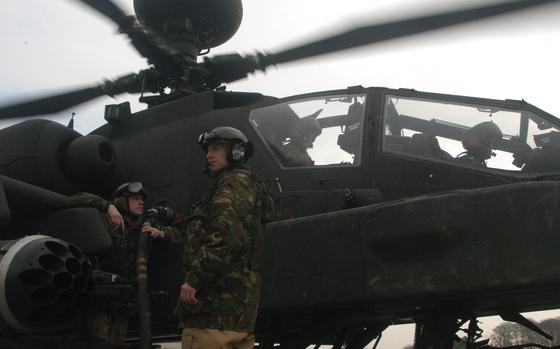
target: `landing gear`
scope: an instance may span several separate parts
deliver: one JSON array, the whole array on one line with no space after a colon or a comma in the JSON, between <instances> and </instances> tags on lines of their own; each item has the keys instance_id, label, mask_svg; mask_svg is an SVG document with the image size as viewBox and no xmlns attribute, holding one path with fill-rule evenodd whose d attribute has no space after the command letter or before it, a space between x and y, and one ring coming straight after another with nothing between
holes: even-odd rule
<instances>
[{"instance_id":1,"label":"landing gear","mask_svg":"<svg viewBox=\"0 0 560 349\"><path fill-rule=\"evenodd\" d=\"M444 313L434 313L417 320L414 338L414 349L452 349L454 341L456 337L456 333L461 325L455 317Z\"/></svg>"},{"instance_id":2,"label":"landing gear","mask_svg":"<svg viewBox=\"0 0 560 349\"><path fill-rule=\"evenodd\" d=\"M466 344L466 349L477 349L488 344L488 340L477 342L482 336L482 330L478 325L478 320L474 316L469 318L459 319L457 315L449 312L430 312L417 320L414 341L414 349L452 349L455 342L461 342ZM461 338L456 334L461 331L467 335ZM469 324L467 328L461 328L468 320Z\"/></svg>"},{"instance_id":3,"label":"landing gear","mask_svg":"<svg viewBox=\"0 0 560 349\"><path fill-rule=\"evenodd\" d=\"M482 330L478 325L479 323L475 316L465 317L461 320L457 315L450 312L433 311L418 318L415 333L415 340L414 349L452 349L455 342L462 342L461 348L472 349L498 349L489 345L489 339L477 341L482 337ZM549 340L553 340L552 336L541 329L518 312L502 310L498 314L506 321L514 322L540 335ZM533 347L546 348L555 348L532 343L527 343L504 347L499 348L501 349L517 349ZM460 338L456 335L460 330L467 335ZM466 329L460 328L469 320L469 324Z\"/></svg>"}]
</instances>

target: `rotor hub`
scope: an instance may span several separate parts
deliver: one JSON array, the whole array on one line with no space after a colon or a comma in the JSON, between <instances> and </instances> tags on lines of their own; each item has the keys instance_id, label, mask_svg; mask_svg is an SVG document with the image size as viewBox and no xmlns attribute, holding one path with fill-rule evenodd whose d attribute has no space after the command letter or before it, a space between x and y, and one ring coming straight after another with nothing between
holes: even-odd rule
<instances>
[{"instance_id":1,"label":"rotor hub","mask_svg":"<svg viewBox=\"0 0 560 349\"><path fill-rule=\"evenodd\" d=\"M192 49L193 43L199 51L209 49L221 45L230 39L237 31L241 22L243 13L241 0L134 0L134 9L140 22L151 30L161 34L180 49Z\"/></svg>"}]
</instances>

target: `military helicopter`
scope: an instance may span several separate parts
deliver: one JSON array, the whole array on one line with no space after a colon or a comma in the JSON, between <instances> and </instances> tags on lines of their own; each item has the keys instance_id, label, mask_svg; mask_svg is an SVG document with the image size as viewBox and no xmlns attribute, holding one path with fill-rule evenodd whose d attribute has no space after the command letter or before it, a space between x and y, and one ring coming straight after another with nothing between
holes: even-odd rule
<instances>
[{"instance_id":1,"label":"military helicopter","mask_svg":"<svg viewBox=\"0 0 560 349\"><path fill-rule=\"evenodd\" d=\"M169 198L183 208L202 197L207 181L197 165L205 161L194 140L201 131L220 125L233 125L249 135L259 150L251 161L276 198L278 221L269 225L266 233L262 303L257 333L261 347L305 348L310 344L331 344L338 348L362 348L391 324L417 322L417 348L451 348L455 333L470 319L467 331L472 347L483 347L486 343L477 343L476 317L496 313L540 331L518 314L523 311L558 307L558 276L554 246L558 197L557 172L558 119L524 101L505 101L395 89L354 87L277 99L256 93L226 92L220 83L233 81L266 66L413 33L468 20L520 7L536 5L539 1L510 2L470 12L458 12L350 32L339 41L332 39L271 54L215 56L199 64L195 60L199 49L228 39L239 25L241 2L209 1L202 18L190 17L189 26L164 25L175 30L189 28L189 32L173 32L171 36L191 39L172 44L161 26L170 14L158 12L150 1L135 1L137 14L150 31L134 22L108 1L85 1L120 25L153 66L136 75L46 99L0 108L0 117L19 117L56 112L106 93L154 91L161 93L142 97L151 108L132 114L126 104L107 106L106 124L85 137L68 128L43 120L25 121L0 131L3 149L1 214L3 226L2 300L3 343L27 345L38 336L56 341L79 312L79 301L88 295L90 282L84 254L96 253L110 244L94 212L86 210L63 210L66 195L85 190L108 195L115 185L134 177L147 185L153 199ZM181 243L152 251L151 288L169 292L154 309L153 331L156 336L175 333L176 320L170 315L182 277L180 267ZM308 153L313 163L293 166L281 153L305 118L313 117L321 129ZM494 124L501 132L485 149L497 154L476 164L459 161L462 154L485 142L485 132L468 132L485 123ZM39 231L53 238L40 238L23 236ZM184 3L169 1L175 10ZM28 259L40 267L27 268ZM313 249L293 248L311 245Z\"/></svg>"}]
</instances>

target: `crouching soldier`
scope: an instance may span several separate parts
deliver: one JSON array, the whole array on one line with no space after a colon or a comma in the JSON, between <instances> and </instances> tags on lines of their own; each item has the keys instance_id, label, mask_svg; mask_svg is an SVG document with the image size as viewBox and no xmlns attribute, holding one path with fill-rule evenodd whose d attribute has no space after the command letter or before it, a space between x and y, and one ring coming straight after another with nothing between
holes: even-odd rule
<instances>
[{"instance_id":1,"label":"crouching soldier","mask_svg":"<svg viewBox=\"0 0 560 349\"><path fill-rule=\"evenodd\" d=\"M171 226L149 226L143 225L144 203L147 194L140 182L131 182L120 185L114 192L112 201L108 201L96 195L88 193L81 193L71 197L71 207L93 207L99 210L110 234L113 244L112 249L107 253L97 258L97 268L102 271L119 277L119 284L135 286L136 272L136 260L139 234L146 233L155 239L173 240L178 234L178 230ZM83 334L89 340L119 343L127 336L129 318L138 308L135 296L131 298L120 300L113 300L105 302L95 301L90 302L86 307Z\"/></svg>"}]
</instances>

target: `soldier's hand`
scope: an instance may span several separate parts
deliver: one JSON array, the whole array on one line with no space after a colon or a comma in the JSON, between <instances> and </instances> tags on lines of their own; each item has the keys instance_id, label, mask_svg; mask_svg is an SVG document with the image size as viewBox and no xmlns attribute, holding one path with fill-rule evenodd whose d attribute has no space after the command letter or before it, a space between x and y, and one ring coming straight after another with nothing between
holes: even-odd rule
<instances>
[{"instance_id":1,"label":"soldier's hand","mask_svg":"<svg viewBox=\"0 0 560 349\"><path fill-rule=\"evenodd\" d=\"M165 237L165 233L154 227L150 226L143 226L141 230L141 231L145 233L149 233L152 238L163 238Z\"/></svg>"},{"instance_id":2,"label":"soldier's hand","mask_svg":"<svg viewBox=\"0 0 560 349\"><path fill-rule=\"evenodd\" d=\"M197 298L196 297L196 289L195 289L186 282L181 285L180 294L180 296L181 300L188 304L195 304L199 302Z\"/></svg>"},{"instance_id":3,"label":"soldier's hand","mask_svg":"<svg viewBox=\"0 0 560 349\"><path fill-rule=\"evenodd\" d=\"M122 216L119 212L117 208L112 204L110 204L107 210L107 212L114 226L124 231L125 229L124 221Z\"/></svg>"}]
</instances>

